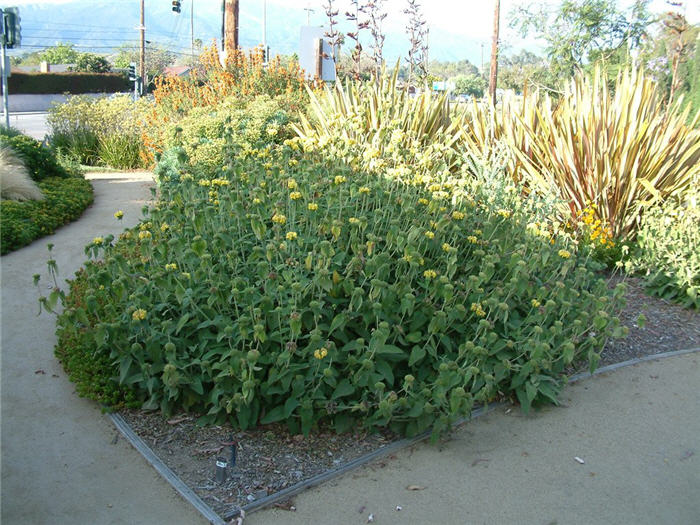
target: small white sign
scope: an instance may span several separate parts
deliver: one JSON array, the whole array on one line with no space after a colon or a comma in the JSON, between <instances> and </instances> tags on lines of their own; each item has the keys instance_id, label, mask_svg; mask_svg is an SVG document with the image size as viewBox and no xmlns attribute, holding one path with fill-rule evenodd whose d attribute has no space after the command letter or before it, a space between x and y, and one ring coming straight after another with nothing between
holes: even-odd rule
<instances>
[{"instance_id":1,"label":"small white sign","mask_svg":"<svg viewBox=\"0 0 700 525\"><path fill-rule=\"evenodd\" d=\"M331 46L324 35L326 31L323 27L313 26L302 26L300 36L299 63L308 78L314 78L316 74L317 39L322 39L323 43L323 54L322 63L321 80L326 81L334 81L336 77L335 64L332 58L332 53Z\"/></svg>"}]
</instances>

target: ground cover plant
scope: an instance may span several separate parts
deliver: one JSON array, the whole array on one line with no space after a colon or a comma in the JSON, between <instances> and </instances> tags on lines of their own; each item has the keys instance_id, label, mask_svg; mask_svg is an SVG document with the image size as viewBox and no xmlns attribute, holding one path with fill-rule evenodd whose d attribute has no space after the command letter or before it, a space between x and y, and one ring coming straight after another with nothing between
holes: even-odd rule
<instances>
[{"instance_id":1,"label":"ground cover plant","mask_svg":"<svg viewBox=\"0 0 700 525\"><path fill-rule=\"evenodd\" d=\"M302 153L295 139L278 148L266 147L235 154L232 162L209 174L192 174L183 152L165 156L158 172L162 198L138 226L117 239L97 237L85 252L102 259L89 264L74 282L68 297L58 290L42 302L51 309L62 297L67 307L59 317L59 355L83 394L105 401L125 400L169 412L182 409L201 414L201 424L229 419L240 429L284 420L292 432L309 432L318 425L330 424L339 432L357 425L369 429L386 426L410 436L432 426L436 436L475 405L503 395L517 397L525 409L542 402L555 402L568 364L585 359L594 369L605 338L623 333L612 313L620 302L621 287L612 292L596 274L597 264L579 255L567 237L553 237L536 226L548 212L546 204L533 196L525 200L498 167L484 167L480 181L455 191L443 186L430 189L364 173L314 153Z\"/></svg>"},{"instance_id":2,"label":"ground cover plant","mask_svg":"<svg viewBox=\"0 0 700 525\"><path fill-rule=\"evenodd\" d=\"M71 171L58 163L51 150L32 138L4 128L0 128L0 144L10 147L24 163L29 174L36 183L43 194L44 199L23 201L5 200L0 201L0 227L2 231L0 238L0 251L3 255L28 244L36 239L52 233L59 227L78 218L93 200L93 190L91 184L80 175Z\"/></svg>"}]
</instances>

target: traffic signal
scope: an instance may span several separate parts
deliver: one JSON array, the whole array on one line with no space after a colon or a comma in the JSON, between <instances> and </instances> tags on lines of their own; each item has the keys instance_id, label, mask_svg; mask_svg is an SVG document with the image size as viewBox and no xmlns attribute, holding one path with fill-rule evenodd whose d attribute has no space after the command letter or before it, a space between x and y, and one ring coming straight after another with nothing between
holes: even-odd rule
<instances>
[{"instance_id":1,"label":"traffic signal","mask_svg":"<svg viewBox=\"0 0 700 525\"><path fill-rule=\"evenodd\" d=\"M19 9L16 7L12 7L3 9L3 22L4 26L3 28L6 48L15 48L21 46L21 24L20 26L21 19L19 15Z\"/></svg>"},{"instance_id":2,"label":"traffic signal","mask_svg":"<svg viewBox=\"0 0 700 525\"><path fill-rule=\"evenodd\" d=\"M137 79L136 74L136 67L134 63L131 63L128 68L128 77L129 81L134 81Z\"/></svg>"},{"instance_id":3,"label":"traffic signal","mask_svg":"<svg viewBox=\"0 0 700 525\"><path fill-rule=\"evenodd\" d=\"M177 13L181 13L181 2L177 0L173 0L172 3L172 11L176 12Z\"/></svg>"}]
</instances>

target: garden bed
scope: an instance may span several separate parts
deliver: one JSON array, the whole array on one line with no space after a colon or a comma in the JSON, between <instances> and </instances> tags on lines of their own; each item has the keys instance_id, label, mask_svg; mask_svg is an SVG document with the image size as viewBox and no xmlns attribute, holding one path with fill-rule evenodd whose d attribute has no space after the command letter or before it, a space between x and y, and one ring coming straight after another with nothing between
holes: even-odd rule
<instances>
[{"instance_id":1,"label":"garden bed","mask_svg":"<svg viewBox=\"0 0 700 525\"><path fill-rule=\"evenodd\" d=\"M271 425L242 432L233 431L229 426L197 427L195 416L183 415L165 418L157 412L127 410L120 413L136 433L172 471L204 501L218 513L222 515L322 473L342 467L354 459L379 449L400 438L389 433L371 435L354 433L337 434L330 432L322 432L308 437L290 435L283 425ZM620 315L621 322L631 330L627 338L609 341L601 356L600 366L665 352L700 346L700 314L646 294L639 279L628 278L627 305ZM227 481L219 485L215 480L215 461L220 455L229 459L231 440L237 443L237 466ZM643 327L637 324L640 314L647 318ZM620 278L612 277L611 284L616 283ZM292 503L287 502L283 507L289 509Z\"/></svg>"}]
</instances>

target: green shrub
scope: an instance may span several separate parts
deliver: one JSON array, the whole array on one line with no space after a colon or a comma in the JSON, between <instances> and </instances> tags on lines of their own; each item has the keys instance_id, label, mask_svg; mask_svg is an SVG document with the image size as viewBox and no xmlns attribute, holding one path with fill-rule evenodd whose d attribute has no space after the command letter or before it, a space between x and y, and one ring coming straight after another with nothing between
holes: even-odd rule
<instances>
[{"instance_id":1,"label":"green shrub","mask_svg":"<svg viewBox=\"0 0 700 525\"><path fill-rule=\"evenodd\" d=\"M517 396L525 410L535 403L555 401L569 364L587 358L595 369L599 350L609 333L622 331L612 312L618 304L619 288L613 296L591 262L578 256L566 238L550 238L532 228L533 221L543 221L549 209L533 197L523 202L516 188L491 171L452 202L441 189L425 190L385 178L357 173L341 163L298 153L296 140L283 148L243 151L234 163L199 179L177 162L183 151L165 157L160 176L162 198L137 228L126 231L115 244L111 237L96 239L85 251L103 261L87 265L59 318L61 359L79 361L75 368L102 374L76 374L82 394L105 400L135 396L145 407L199 412L203 423L230 419L239 429L284 420L292 431L308 433L316 424L329 423L339 432L357 425L370 429L387 426L400 433L413 435L433 425L435 436L478 403L489 401L501 394ZM114 378L110 392L101 388ZM57 293L44 304L58 301Z\"/></svg>"},{"instance_id":2,"label":"green shrub","mask_svg":"<svg viewBox=\"0 0 700 525\"><path fill-rule=\"evenodd\" d=\"M2 233L0 240L0 251L3 255L28 244L36 239L52 233L59 227L78 218L93 200L93 190L91 184L81 176L40 178L38 185L46 198L41 201L27 201L21 202L6 200L0 201L0 213Z\"/></svg>"},{"instance_id":3,"label":"green shrub","mask_svg":"<svg viewBox=\"0 0 700 525\"><path fill-rule=\"evenodd\" d=\"M700 309L700 205L698 201L700 193L696 190L687 194L684 199L671 199L663 205L649 210L643 217L636 241L637 247L631 261L631 267L644 277L647 288L651 293L696 309Z\"/></svg>"},{"instance_id":4,"label":"green shrub","mask_svg":"<svg viewBox=\"0 0 700 525\"><path fill-rule=\"evenodd\" d=\"M33 180L38 181L51 177L68 177L69 173L56 159L51 150L38 141L20 133L15 130L0 127L0 144L6 144L13 148L13 149L24 162Z\"/></svg>"},{"instance_id":5,"label":"green shrub","mask_svg":"<svg viewBox=\"0 0 700 525\"><path fill-rule=\"evenodd\" d=\"M64 104L56 105L50 110L47 120L51 129L50 140L52 147L60 154L86 165L104 165L121 169L129 169L144 166L141 159L142 145L141 135L143 130L145 114L150 102L143 100L133 102L128 95L97 98L83 96L70 97Z\"/></svg>"},{"instance_id":6,"label":"green shrub","mask_svg":"<svg viewBox=\"0 0 700 525\"><path fill-rule=\"evenodd\" d=\"M8 79L8 93L13 94L66 94L105 93L130 92L130 83L124 74L108 73L80 73L76 72L64 73L22 73L14 72Z\"/></svg>"},{"instance_id":7,"label":"green shrub","mask_svg":"<svg viewBox=\"0 0 700 525\"><path fill-rule=\"evenodd\" d=\"M224 100L220 105L196 108L190 111L188 115L170 128L166 142L166 151L175 147L182 147L192 163L207 171L217 170L225 163L227 156L241 150L250 150L258 145L280 143L294 135L289 125L293 118L286 110L289 100L288 96L279 96L272 98L267 95L261 95L249 100L244 98L230 97Z\"/></svg>"}]
</instances>

